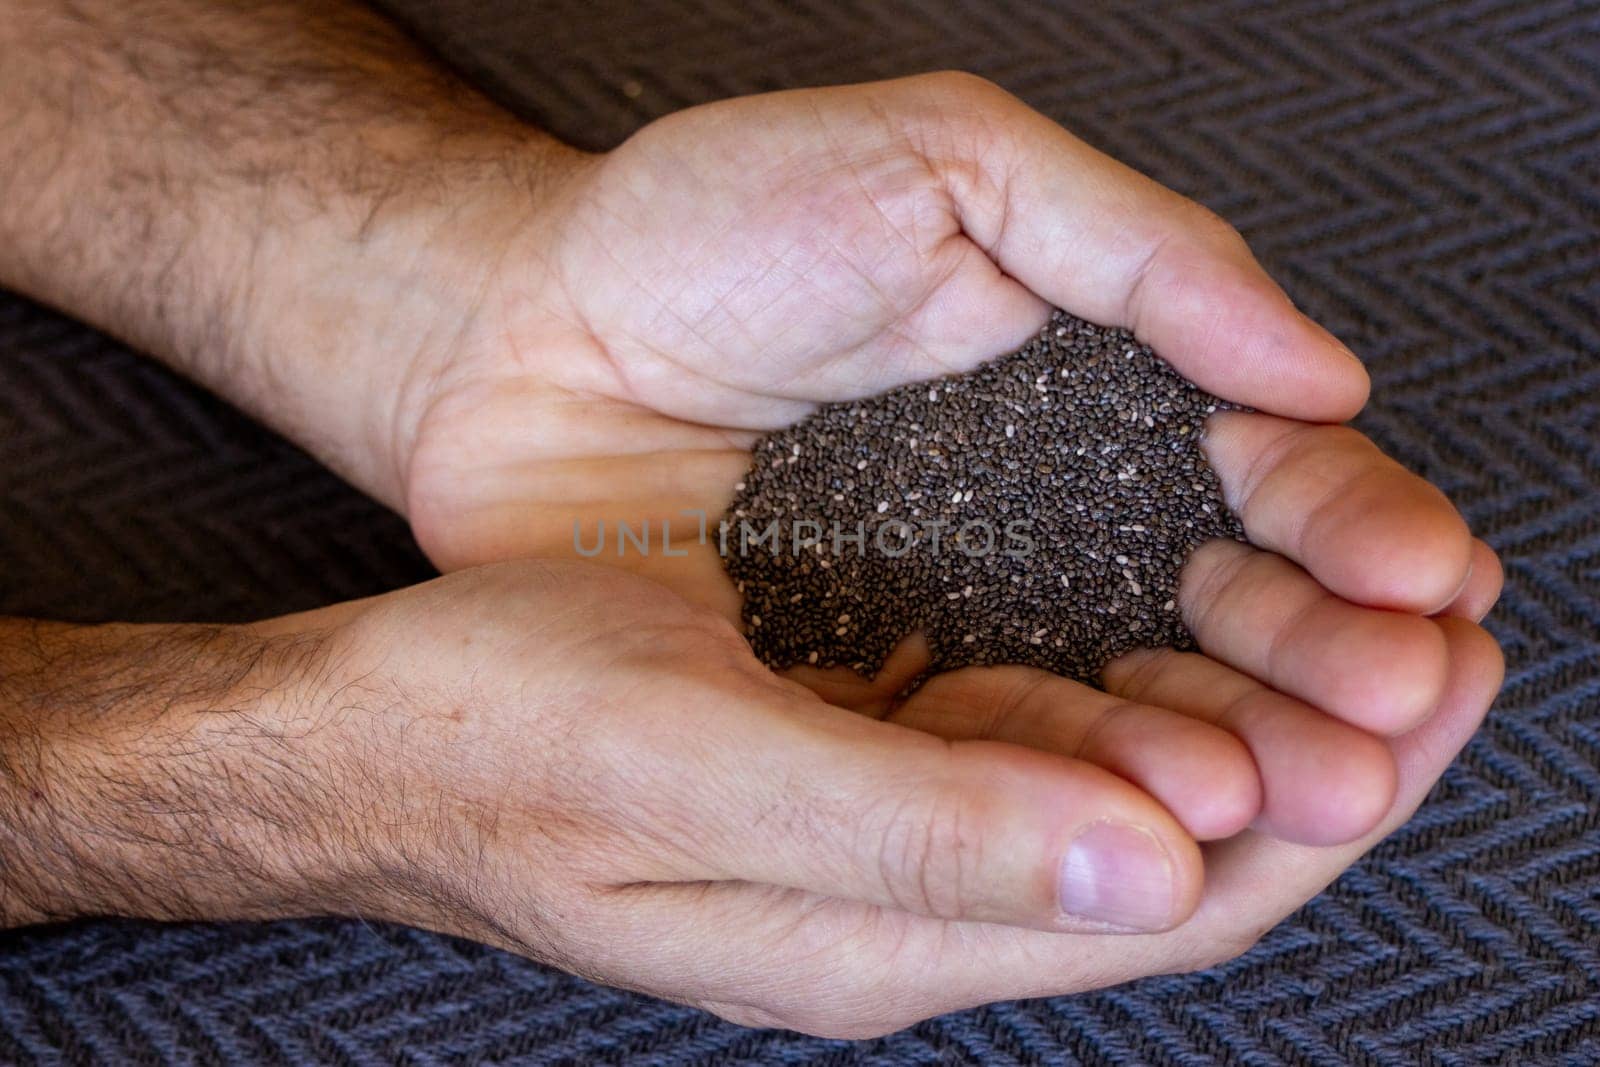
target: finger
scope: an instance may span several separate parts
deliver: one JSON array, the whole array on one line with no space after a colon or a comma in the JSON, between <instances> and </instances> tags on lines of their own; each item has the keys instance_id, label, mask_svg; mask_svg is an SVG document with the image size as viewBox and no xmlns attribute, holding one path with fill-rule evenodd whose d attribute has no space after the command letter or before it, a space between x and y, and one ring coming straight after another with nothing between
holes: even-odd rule
<instances>
[{"instance_id":1,"label":"finger","mask_svg":"<svg viewBox=\"0 0 1600 1067\"><path fill-rule=\"evenodd\" d=\"M1503 661L1493 639L1477 625L1457 618L1439 622L1447 640L1451 663L1450 679L1436 712L1415 730L1389 743L1398 771L1395 801L1377 827L1357 841L1334 847L1310 847L1250 831L1206 847L1207 883L1199 911L1180 927L1158 935L1116 939L1093 935L1055 936L1010 928L961 924L942 932L936 961L914 956L894 978L938 997L943 1011L1000 999L1053 995L1117 983L1148 974L1193 969L1232 958L1322 890L1367 851L1411 817L1446 768L1480 724L1503 679ZM913 940L902 931L894 931L905 943Z\"/></svg>"},{"instance_id":2,"label":"finger","mask_svg":"<svg viewBox=\"0 0 1600 1067\"><path fill-rule=\"evenodd\" d=\"M1228 731L1246 746L1259 772L1261 794L1260 815L1253 828L1276 837L1312 845L1340 844L1368 834L1389 809L1395 797L1396 771L1388 746L1375 736L1342 722L1201 655L1163 649L1132 652L1106 666L1106 689L1124 699L1161 706Z\"/></svg>"},{"instance_id":3,"label":"finger","mask_svg":"<svg viewBox=\"0 0 1600 1067\"><path fill-rule=\"evenodd\" d=\"M1245 901L1251 921L1262 930L1290 915L1301 903L1333 881L1348 866L1408 820L1422 804L1433 785L1479 727L1504 679L1504 662L1498 645L1486 631L1465 619L1449 618L1437 621L1447 641L1451 666L1448 682L1435 713L1415 729L1389 742L1398 771L1396 800L1380 824L1360 840L1334 848L1314 849L1249 833L1209 849L1210 868L1203 919L1197 915L1198 935L1239 924L1238 904ZM1262 871L1277 872L1273 893L1260 895Z\"/></svg>"},{"instance_id":4,"label":"finger","mask_svg":"<svg viewBox=\"0 0 1600 1067\"><path fill-rule=\"evenodd\" d=\"M933 678L890 715L893 722L952 741L988 740L1005 742L1090 762L1134 783L1163 804L1196 840L1210 840L1230 836L1250 824L1260 809L1260 788L1256 767L1244 745L1230 733L1148 701L1134 703L1037 669L1010 666L959 670Z\"/></svg>"},{"instance_id":5,"label":"finger","mask_svg":"<svg viewBox=\"0 0 1600 1067\"><path fill-rule=\"evenodd\" d=\"M905 690L926 668L932 657L924 634L918 632L907 636L893 650L873 677L869 678L847 667L826 668L801 664L784 671L783 676L803 685L831 705L882 719Z\"/></svg>"},{"instance_id":6,"label":"finger","mask_svg":"<svg viewBox=\"0 0 1600 1067\"><path fill-rule=\"evenodd\" d=\"M748 707L717 715L700 733L717 744L701 746L701 774L676 786L678 795L664 807L678 819L661 832L689 843L680 853L694 858L669 876L676 880L734 879L786 886L936 917L1026 925L1044 929L1164 929L1183 919L1199 891L1201 875L1197 845L1159 803L1134 785L1095 765L1013 745L976 741L954 743L824 705L792 683L781 683L787 699L760 715Z\"/></svg>"},{"instance_id":7,"label":"finger","mask_svg":"<svg viewBox=\"0 0 1600 1067\"><path fill-rule=\"evenodd\" d=\"M1331 594L1297 566L1279 556L1230 541L1212 541L1192 554L1181 575L1179 601L1181 610L1202 651L1213 658L1358 727L1382 734L1397 734L1413 727L1437 706L1448 664L1443 636L1434 621L1414 615L1355 606Z\"/></svg>"},{"instance_id":8,"label":"finger","mask_svg":"<svg viewBox=\"0 0 1600 1067\"><path fill-rule=\"evenodd\" d=\"M1503 585L1504 576L1502 564L1493 549L1483 541L1474 539L1472 550L1472 559L1467 580L1459 594L1440 614L1479 622L1487 615L1499 598Z\"/></svg>"},{"instance_id":9,"label":"finger","mask_svg":"<svg viewBox=\"0 0 1600 1067\"><path fill-rule=\"evenodd\" d=\"M680 992L738 1023L783 1027L834 1037L869 1037L901 1028L925 1017L998 1000L1077 993L1153 973L1193 969L1230 958L1306 902L1371 847L1408 819L1481 721L1504 675L1499 651L1485 631L1461 619L1442 621L1451 654L1451 679L1437 712L1424 725L1390 744L1399 771L1396 798L1379 825L1358 841L1338 847L1309 847L1250 832L1207 848L1211 866L1201 910L1178 929L1151 936L1064 935L979 923L951 923L768 887L730 884L628 887L606 911L615 924L600 945L639 945L652 954L649 963L696 984ZM618 974L636 974L639 961L632 950L616 963ZM676 939L660 938L662 929L681 931Z\"/></svg>"},{"instance_id":10,"label":"finger","mask_svg":"<svg viewBox=\"0 0 1600 1067\"><path fill-rule=\"evenodd\" d=\"M1387 457L1367 437L1347 427L1319 426L1259 414L1223 412L1209 420L1202 447L1221 480L1230 506L1241 518L1252 543L1295 560L1330 591L1359 604L1422 613L1438 612L1462 592L1472 557L1472 539L1460 515L1439 490Z\"/></svg>"},{"instance_id":11,"label":"finger","mask_svg":"<svg viewBox=\"0 0 1600 1067\"><path fill-rule=\"evenodd\" d=\"M1237 233L1212 213L1095 150L1002 90L970 77L948 75L892 83L888 91L902 94L902 112L915 117L911 135L919 140L951 190L964 231L991 255L1006 273L1050 302L1094 322L1130 328L1186 376L1220 396L1273 413L1316 421L1343 421L1363 406L1369 387L1366 371L1345 347L1299 311L1263 271Z\"/></svg>"}]
</instances>

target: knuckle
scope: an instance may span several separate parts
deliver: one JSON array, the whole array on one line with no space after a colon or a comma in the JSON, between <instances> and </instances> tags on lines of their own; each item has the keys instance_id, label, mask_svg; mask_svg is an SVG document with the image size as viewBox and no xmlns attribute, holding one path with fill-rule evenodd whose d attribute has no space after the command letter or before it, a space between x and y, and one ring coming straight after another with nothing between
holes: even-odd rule
<instances>
[{"instance_id":1,"label":"knuckle","mask_svg":"<svg viewBox=\"0 0 1600 1067\"><path fill-rule=\"evenodd\" d=\"M1179 604L1190 629L1198 633L1209 631L1218 621L1226 618L1228 609L1265 585L1261 569L1270 560L1248 546L1230 542L1214 541L1203 546L1192 555L1180 574Z\"/></svg>"},{"instance_id":2,"label":"knuckle","mask_svg":"<svg viewBox=\"0 0 1600 1067\"><path fill-rule=\"evenodd\" d=\"M941 93L980 101L1010 98L1010 94L989 79L967 71L952 69L932 72L916 76L913 80Z\"/></svg>"},{"instance_id":3,"label":"knuckle","mask_svg":"<svg viewBox=\"0 0 1600 1067\"><path fill-rule=\"evenodd\" d=\"M975 903L982 844L978 830L980 820L973 808L976 802L951 789L939 789L928 799L907 800L898 806L882 828L878 845L879 875L892 902L901 909L946 919L968 916Z\"/></svg>"},{"instance_id":4,"label":"knuckle","mask_svg":"<svg viewBox=\"0 0 1600 1067\"><path fill-rule=\"evenodd\" d=\"M1116 725L1149 714L1152 710L1150 706L1131 699L1122 698L1101 708L1088 719L1081 735L1074 755L1078 758L1089 758L1089 753L1094 753L1101 740L1111 733Z\"/></svg>"},{"instance_id":5,"label":"knuckle","mask_svg":"<svg viewBox=\"0 0 1600 1067\"><path fill-rule=\"evenodd\" d=\"M1136 649L1119 657L1106 665L1101 674L1106 690L1128 701L1143 701L1144 695L1154 690L1160 678L1186 655L1170 648L1155 649Z\"/></svg>"},{"instance_id":6,"label":"knuckle","mask_svg":"<svg viewBox=\"0 0 1600 1067\"><path fill-rule=\"evenodd\" d=\"M937 135L950 139L945 149L973 154L1008 139L1018 110L1024 106L1016 97L995 83L977 75L961 71L943 71L915 76L908 80L913 112L926 120L921 135L925 138Z\"/></svg>"},{"instance_id":7,"label":"knuckle","mask_svg":"<svg viewBox=\"0 0 1600 1067\"><path fill-rule=\"evenodd\" d=\"M1185 223L1190 232L1211 246L1227 253L1249 254L1247 241L1234 225L1214 210L1199 202L1187 201L1188 207Z\"/></svg>"}]
</instances>

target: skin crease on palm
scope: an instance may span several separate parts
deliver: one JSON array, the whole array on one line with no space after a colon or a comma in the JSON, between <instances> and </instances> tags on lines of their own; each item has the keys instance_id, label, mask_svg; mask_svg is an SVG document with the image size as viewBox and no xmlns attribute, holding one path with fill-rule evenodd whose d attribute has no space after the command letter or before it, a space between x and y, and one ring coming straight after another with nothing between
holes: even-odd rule
<instances>
[{"instance_id":1,"label":"skin crease on palm","mask_svg":"<svg viewBox=\"0 0 1600 1067\"><path fill-rule=\"evenodd\" d=\"M739 602L711 547L692 544L690 508L719 517L759 432L793 422L819 403L867 396L904 382L969 368L1030 338L1054 303L1096 321L1128 326L1203 387L1264 413L1214 416L1205 447L1258 552L1216 543L1197 553L1184 572L1181 607L1210 660L1277 691L1208 718L1136 704L1022 668L960 671L929 686L916 703L896 709L890 699L924 662L920 641L911 639L873 684L842 671L790 671L828 701L951 738L1049 735L1048 747L1101 765L1147 789L1199 840L1227 838L1248 824L1308 844L1344 843L1370 831L1394 797L1395 769L1382 737L1405 732L1433 711L1450 678L1446 638L1425 613L1482 616L1499 592L1498 564L1438 492L1388 459L1355 431L1327 424L1354 415L1366 398L1367 377L1353 356L1288 302L1233 232L1211 214L1097 153L994 87L960 75L774 95L701 107L657 122L607 157L577 160L555 207L501 261L519 265L486 284L478 318L494 330L467 333L450 360L434 368L427 401L399 449L405 506L423 546L444 569L521 556L573 556L574 524L673 522L688 558L633 552L607 561L645 574L732 619ZM1178 669L1181 657L1139 657L1143 675Z\"/></svg>"},{"instance_id":2,"label":"skin crease on palm","mask_svg":"<svg viewBox=\"0 0 1600 1067\"><path fill-rule=\"evenodd\" d=\"M151 848L163 873L177 862L201 917L360 913L479 938L601 980L700 1005L737 1021L854 1038L980 1002L1078 991L1232 958L1407 819L1481 720L1502 678L1498 648L1477 622L1499 594L1500 566L1441 495L1345 427L1369 389L1360 363L1290 303L1221 220L1095 151L991 84L960 74L752 97L675 113L601 157L568 150L455 83L370 12L326 0L225 5L193 0L0 0L0 84L20 105L0 130L0 169L0 281L95 322L172 363L268 422L407 518L444 578L374 598L198 636L225 663L242 631L253 675L200 707L139 708L116 753L128 781L151 776L179 800L92 844ZM1024 668L963 669L893 700L924 655L913 637L875 683L839 673L766 671L735 628L739 604L712 552L574 562L572 522L680 520L683 508L720 514L758 436L831 402L974 366L1031 337L1054 304L1096 322L1128 326L1202 387L1261 412L1216 417L1205 445L1255 546L1205 545L1185 568L1180 601L1203 654L1141 651L1107 666L1103 692ZM1066 906L1079 841L1120 841L1084 909ZM158 814L178 816L178 847L163 849ZM193 801L220 785L220 815Z\"/></svg>"}]
</instances>

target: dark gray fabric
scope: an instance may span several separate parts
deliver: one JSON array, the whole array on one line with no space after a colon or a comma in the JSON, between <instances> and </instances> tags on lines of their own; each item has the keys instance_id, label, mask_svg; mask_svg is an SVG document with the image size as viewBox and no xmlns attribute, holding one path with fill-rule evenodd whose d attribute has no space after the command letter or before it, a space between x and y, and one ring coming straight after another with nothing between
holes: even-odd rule
<instances>
[{"instance_id":1,"label":"dark gray fabric","mask_svg":"<svg viewBox=\"0 0 1600 1067\"><path fill-rule=\"evenodd\" d=\"M166 927L97 921L0 937L0 1062L636 1063L1281 1062L1596 1062L1600 1042L1600 324L1600 2L1087 3L662 0L628 3L404 2L394 6L450 58L533 119L586 147L607 147L656 114L732 94L957 66L988 74L1092 141L1233 219L1292 295L1369 359L1377 385L1363 428L1445 488L1507 559L1508 595L1491 621L1511 660L1507 687L1488 725L1410 826L1240 960L1199 976L1153 979L1092 996L1000 1006L941 1019L881 1041L851 1045L739 1030L692 1011L595 987L494 951L414 931L341 922ZM430 573L400 523L243 418L93 332L13 297L0 298L0 611L80 619L240 619L382 590Z\"/></svg>"}]
</instances>

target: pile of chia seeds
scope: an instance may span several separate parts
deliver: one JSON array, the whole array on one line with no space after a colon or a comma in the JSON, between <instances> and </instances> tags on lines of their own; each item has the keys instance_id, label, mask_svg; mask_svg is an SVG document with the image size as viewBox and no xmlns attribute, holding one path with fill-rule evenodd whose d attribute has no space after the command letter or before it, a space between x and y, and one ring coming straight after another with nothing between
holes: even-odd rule
<instances>
[{"instance_id":1,"label":"pile of chia seeds","mask_svg":"<svg viewBox=\"0 0 1600 1067\"><path fill-rule=\"evenodd\" d=\"M1021 663L1094 684L1107 661L1137 647L1194 647L1176 604L1180 571L1189 554L1207 539L1244 537L1198 444L1206 417L1224 404L1184 379L1126 330L1099 327L1057 310L1040 334L1020 350L963 375L902 387L863 401L831 405L761 440L722 525L723 561L744 598L745 629L758 656L775 670L797 664L844 665L874 676L899 640L920 629L927 637L934 672L975 664Z\"/></svg>"}]
</instances>

